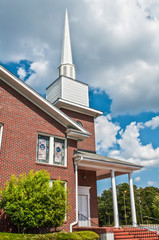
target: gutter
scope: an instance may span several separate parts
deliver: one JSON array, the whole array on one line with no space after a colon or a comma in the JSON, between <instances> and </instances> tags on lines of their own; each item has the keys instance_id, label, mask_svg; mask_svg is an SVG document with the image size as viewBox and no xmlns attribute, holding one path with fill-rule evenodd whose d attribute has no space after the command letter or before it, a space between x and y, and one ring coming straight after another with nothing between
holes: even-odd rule
<instances>
[{"instance_id":1,"label":"gutter","mask_svg":"<svg viewBox=\"0 0 159 240\"><path fill-rule=\"evenodd\" d=\"M76 200L76 221L70 224L70 232L72 232L72 227L78 223L78 166L76 162L75 165L75 186Z\"/></svg>"}]
</instances>

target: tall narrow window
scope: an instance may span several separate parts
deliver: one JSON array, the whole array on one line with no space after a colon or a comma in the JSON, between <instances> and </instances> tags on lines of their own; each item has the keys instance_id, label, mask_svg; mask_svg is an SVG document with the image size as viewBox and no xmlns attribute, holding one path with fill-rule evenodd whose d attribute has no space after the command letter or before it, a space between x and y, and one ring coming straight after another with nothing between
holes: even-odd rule
<instances>
[{"instance_id":1,"label":"tall narrow window","mask_svg":"<svg viewBox=\"0 0 159 240\"><path fill-rule=\"evenodd\" d=\"M64 165L65 153L65 141L62 139L60 139L54 138L54 162L55 164Z\"/></svg>"},{"instance_id":2,"label":"tall narrow window","mask_svg":"<svg viewBox=\"0 0 159 240\"><path fill-rule=\"evenodd\" d=\"M48 163L49 161L49 137L40 135L38 137L38 148L37 155L37 159L39 162Z\"/></svg>"},{"instance_id":3,"label":"tall narrow window","mask_svg":"<svg viewBox=\"0 0 159 240\"><path fill-rule=\"evenodd\" d=\"M3 129L3 125L1 123L0 126L0 149L1 151L2 139Z\"/></svg>"}]
</instances>

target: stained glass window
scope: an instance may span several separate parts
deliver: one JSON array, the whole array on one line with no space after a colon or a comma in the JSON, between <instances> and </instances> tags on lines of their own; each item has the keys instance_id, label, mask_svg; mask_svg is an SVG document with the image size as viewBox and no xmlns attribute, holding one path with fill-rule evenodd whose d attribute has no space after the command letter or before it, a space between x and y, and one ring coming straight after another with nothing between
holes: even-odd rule
<instances>
[{"instance_id":1,"label":"stained glass window","mask_svg":"<svg viewBox=\"0 0 159 240\"><path fill-rule=\"evenodd\" d=\"M60 139L54 138L54 164L64 165L65 151L65 141L62 139Z\"/></svg>"},{"instance_id":2,"label":"stained glass window","mask_svg":"<svg viewBox=\"0 0 159 240\"><path fill-rule=\"evenodd\" d=\"M50 137L46 136L39 135L38 138L38 145L37 158L39 162L41 162L48 163L49 161L49 138Z\"/></svg>"}]
</instances>

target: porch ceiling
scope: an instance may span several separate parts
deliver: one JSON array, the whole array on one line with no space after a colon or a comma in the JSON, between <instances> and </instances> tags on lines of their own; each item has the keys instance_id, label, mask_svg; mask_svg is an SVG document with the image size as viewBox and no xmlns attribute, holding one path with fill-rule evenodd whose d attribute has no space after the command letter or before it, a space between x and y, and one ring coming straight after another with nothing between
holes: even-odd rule
<instances>
[{"instance_id":1,"label":"porch ceiling","mask_svg":"<svg viewBox=\"0 0 159 240\"><path fill-rule=\"evenodd\" d=\"M106 157L98 154L82 151L78 151L74 156L74 160L77 165L78 163L78 168L80 169L96 171L97 180L98 180L111 177L111 170L113 170L115 171L115 175L117 176L121 175L126 174L133 171L139 170L143 167L139 165L138 165L125 161L115 159Z\"/></svg>"}]
</instances>

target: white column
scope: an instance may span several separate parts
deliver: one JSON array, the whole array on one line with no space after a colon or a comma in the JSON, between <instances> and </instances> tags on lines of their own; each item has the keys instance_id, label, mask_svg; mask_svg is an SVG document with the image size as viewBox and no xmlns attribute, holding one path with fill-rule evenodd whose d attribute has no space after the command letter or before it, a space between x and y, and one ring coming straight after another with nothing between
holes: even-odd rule
<instances>
[{"instance_id":1,"label":"white column","mask_svg":"<svg viewBox=\"0 0 159 240\"><path fill-rule=\"evenodd\" d=\"M130 196L131 204L132 221L132 223L133 227L137 227L136 211L135 205L134 192L133 186L132 173L128 173L129 179Z\"/></svg>"},{"instance_id":2,"label":"white column","mask_svg":"<svg viewBox=\"0 0 159 240\"><path fill-rule=\"evenodd\" d=\"M116 188L115 177L114 170L111 170L111 175L112 191L113 203L114 219L114 227L119 227L119 219L118 210L117 197Z\"/></svg>"}]
</instances>

